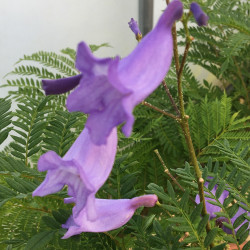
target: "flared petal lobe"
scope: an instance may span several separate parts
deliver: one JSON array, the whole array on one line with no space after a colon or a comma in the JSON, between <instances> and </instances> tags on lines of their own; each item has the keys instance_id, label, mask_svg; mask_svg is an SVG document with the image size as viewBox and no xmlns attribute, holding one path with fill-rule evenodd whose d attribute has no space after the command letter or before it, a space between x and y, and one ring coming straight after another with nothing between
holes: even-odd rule
<instances>
[{"instance_id":1,"label":"flared petal lobe","mask_svg":"<svg viewBox=\"0 0 250 250\"><path fill-rule=\"evenodd\" d=\"M86 206L86 212L92 219L96 217L93 206L95 198L95 194L104 183L110 174L114 161L116 152L117 142L117 132L115 127L113 130L107 140L107 144L99 146L95 145L91 140L89 134L88 129L85 128L63 158L59 157L55 152L50 151L41 156L38 162L38 171L48 171L45 179L37 189L33 192L33 196L43 196L57 192L61 190L66 184L68 187L68 195L74 198L70 198L70 202L76 202L76 205L73 210L73 215L75 216Z\"/></svg>"},{"instance_id":2,"label":"flared petal lobe","mask_svg":"<svg viewBox=\"0 0 250 250\"><path fill-rule=\"evenodd\" d=\"M208 22L209 17L203 12L199 4L195 2L193 2L192 4L191 2L190 9L193 14L196 21L199 26L206 26Z\"/></svg>"},{"instance_id":3,"label":"flared petal lobe","mask_svg":"<svg viewBox=\"0 0 250 250\"><path fill-rule=\"evenodd\" d=\"M88 46L83 42L79 44L77 51L76 67L80 70L84 77L82 77L79 86L69 96L67 102L67 107L69 111L79 111L90 114L86 126L89 129L91 138L96 145L105 144L107 138L113 127L124 122L123 132L128 137L131 133L134 120L132 113L133 108L156 89L165 76L171 64L173 50L171 30L173 23L182 16L183 8L182 4L179 0L175 0L170 3L158 22L155 28L146 36L142 40L130 55L120 60L117 58L113 60L109 59L98 59L93 56Z\"/></svg>"},{"instance_id":4,"label":"flared petal lobe","mask_svg":"<svg viewBox=\"0 0 250 250\"><path fill-rule=\"evenodd\" d=\"M74 235L79 234L83 232L103 232L112 230L120 227L127 223L131 218L134 214L135 210L141 206L150 207L154 206L158 199L156 195L143 195L145 196L136 197L132 199L122 199L114 200L96 199L95 203L97 212L97 220L89 221L86 215L86 211L83 209L79 214L78 218L70 218L63 227L68 229L67 233L65 234L63 238L68 238Z\"/></svg>"}]
</instances>

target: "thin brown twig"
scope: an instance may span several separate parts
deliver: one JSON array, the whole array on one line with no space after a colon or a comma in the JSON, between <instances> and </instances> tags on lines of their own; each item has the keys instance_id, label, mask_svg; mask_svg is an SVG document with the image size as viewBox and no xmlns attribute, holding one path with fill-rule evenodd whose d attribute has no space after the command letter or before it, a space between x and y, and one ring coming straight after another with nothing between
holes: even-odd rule
<instances>
[{"instance_id":1,"label":"thin brown twig","mask_svg":"<svg viewBox=\"0 0 250 250\"><path fill-rule=\"evenodd\" d=\"M51 213L51 211L38 208L29 207L25 207L21 205L14 205L15 207L19 207L24 209L31 210L39 211L47 213Z\"/></svg>"},{"instance_id":2,"label":"thin brown twig","mask_svg":"<svg viewBox=\"0 0 250 250\"><path fill-rule=\"evenodd\" d=\"M170 117L178 121L179 119L180 118L176 116L163 110L162 110L155 106L145 101L142 101L141 104L151 108L152 109L161 113L165 115L166 116Z\"/></svg>"},{"instance_id":3,"label":"thin brown twig","mask_svg":"<svg viewBox=\"0 0 250 250\"><path fill-rule=\"evenodd\" d=\"M176 112L178 116L180 116L180 112L177 106L177 105L174 100L165 81L164 79L162 82L162 86L163 85L170 100L172 104L172 105Z\"/></svg>"},{"instance_id":4,"label":"thin brown twig","mask_svg":"<svg viewBox=\"0 0 250 250\"><path fill-rule=\"evenodd\" d=\"M164 171L172 180L184 193L185 191L185 190L176 179L170 172L162 158L157 148L156 150L154 150L155 153L159 159L164 169ZM190 196L190 200L194 203L196 204L195 200L191 197Z\"/></svg>"},{"instance_id":5,"label":"thin brown twig","mask_svg":"<svg viewBox=\"0 0 250 250\"><path fill-rule=\"evenodd\" d=\"M172 29L173 45L175 63L176 69L176 73L178 77L179 70L180 68L179 61L179 56L178 52L177 39L176 24L177 23L174 23Z\"/></svg>"},{"instance_id":6,"label":"thin brown twig","mask_svg":"<svg viewBox=\"0 0 250 250\"><path fill-rule=\"evenodd\" d=\"M178 73L178 77L181 78L182 76L183 71L187 56L190 46L191 42L189 40L186 44L185 51L184 49L184 54L182 60L180 68Z\"/></svg>"}]
</instances>

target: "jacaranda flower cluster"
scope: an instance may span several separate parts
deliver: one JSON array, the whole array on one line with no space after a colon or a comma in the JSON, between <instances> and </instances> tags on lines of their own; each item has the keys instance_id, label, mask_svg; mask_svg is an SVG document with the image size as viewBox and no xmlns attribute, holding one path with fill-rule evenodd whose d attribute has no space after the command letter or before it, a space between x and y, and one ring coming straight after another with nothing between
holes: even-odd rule
<instances>
[{"instance_id":1,"label":"jacaranda flower cluster","mask_svg":"<svg viewBox=\"0 0 250 250\"><path fill-rule=\"evenodd\" d=\"M59 157L55 152L50 151L41 156L38 163L38 171L48 171L45 180L33 193L34 196L43 196L57 192L67 185L69 198L65 198L65 203L75 203L71 216L63 227L69 229L63 238L84 232L101 232L111 230L122 226L132 217L136 209L141 206L152 207L157 201L157 195L146 195L132 199L108 200L95 198L95 194L104 183L110 174L116 154L117 140L117 125L125 123L122 130L127 137L131 134L134 121L132 113L134 107L138 104L157 88L165 76L171 64L173 47L171 29L174 22L182 17L183 9L182 3L178 0L173 0L160 18L156 26L148 35L144 37L132 53L121 60L118 56L114 59L109 58L101 59L94 57L86 43L82 42L78 45L76 57L76 68L82 73L73 77L55 80L43 80L43 87L47 95L64 93L73 89L67 100L67 108L70 112L79 111L89 114L85 127L80 135L63 158ZM133 18L130 23L130 27L136 35L141 34Z\"/></svg>"}]
</instances>

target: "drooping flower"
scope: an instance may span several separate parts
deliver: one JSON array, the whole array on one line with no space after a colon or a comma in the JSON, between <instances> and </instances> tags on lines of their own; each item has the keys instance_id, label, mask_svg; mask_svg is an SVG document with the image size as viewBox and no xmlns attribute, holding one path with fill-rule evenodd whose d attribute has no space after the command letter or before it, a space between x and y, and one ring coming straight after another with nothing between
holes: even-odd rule
<instances>
[{"instance_id":1,"label":"drooping flower","mask_svg":"<svg viewBox=\"0 0 250 250\"><path fill-rule=\"evenodd\" d=\"M89 220L88 218L86 209L81 210L78 216L74 218L71 216L63 227L68 229L67 233L63 237L64 239L83 232L103 232L112 230L121 227L129 221L133 215L136 209L142 206L149 207L153 207L158 199L156 195L143 195L145 196L136 197L132 199L120 199L116 200L108 199L96 199L95 202L97 216L95 220Z\"/></svg>"},{"instance_id":2,"label":"drooping flower","mask_svg":"<svg viewBox=\"0 0 250 250\"><path fill-rule=\"evenodd\" d=\"M115 158L117 143L117 132L115 127L107 139L107 144L99 146L94 144L90 139L89 130L85 128L63 158L59 157L55 152L49 151L41 156L38 162L38 171L47 171L46 178L37 189L33 192L33 196L45 196L60 191L66 184L68 187L68 195L74 198L69 198L71 201L77 203L73 209L73 215L76 216L83 208L89 220L96 218L95 201L95 195L98 190L104 183L110 174ZM68 199L64 200L68 203Z\"/></svg>"},{"instance_id":3,"label":"drooping flower","mask_svg":"<svg viewBox=\"0 0 250 250\"><path fill-rule=\"evenodd\" d=\"M190 9L193 14L196 21L199 26L206 26L208 22L209 17L203 12L199 4L195 2L193 2L192 4L191 2Z\"/></svg>"},{"instance_id":4,"label":"drooping flower","mask_svg":"<svg viewBox=\"0 0 250 250\"><path fill-rule=\"evenodd\" d=\"M160 18L155 28L143 38L131 54L121 60L117 56L114 60L109 58L103 59L99 59L93 56L88 46L83 42L78 45L76 60L76 67L82 74L79 78L75 77L72 84L65 79L54 80L52 81L43 80L43 85L46 86L46 94L60 93L68 86L67 90L72 89L77 85L77 87L69 96L67 100L67 107L69 111L80 111L89 114L86 126L89 130L90 135L93 142L98 145L105 144L107 138L113 128L121 123L125 122L122 131L127 136L131 135L134 118L132 114L133 108L154 91L158 86L165 76L171 64L173 50L171 30L173 23L182 16L183 10L183 4L178 0L174 0L168 6L166 10ZM54 90L54 83L59 87L62 83L63 90Z\"/></svg>"},{"instance_id":5,"label":"drooping flower","mask_svg":"<svg viewBox=\"0 0 250 250\"><path fill-rule=\"evenodd\" d=\"M205 197L206 204L206 208L209 215L210 219L213 219L217 217L216 213L221 211L221 207L215 205L208 202L209 201L215 201L213 198ZM228 223L229 222L227 218L223 217L220 217L216 219L216 225L223 229L224 231L225 232L229 234L232 234L232 230L223 225L223 221L224 222ZM236 214L230 219L232 224L233 224L238 217L243 214L248 212L239 206L239 208ZM229 192L226 190L224 190L218 200L219 200L220 204L223 204L224 200L229 197ZM215 195L218 186L216 184L213 189L211 191L212 194ZM197 204L200 203L199 195L197 195L195 201ZM203 185L207 188L208 188L209 183L207 182ZM234 229L236 233L238 229L244 222L242 224L235 229ZM204 193L208 194L207 192Z\"/></svg>"},{"instance_id":6,"label":"drooping flower","mask_svg":"<svg viewBox=\"0 0 250 250\"><path fill-rule=\"evenodd\" d=\"M128 23L130 28L135 35L136 38L139 42L142 38L142 35L140 29L139 29L137 21L135 21L132 17L129 23Z\"/></svg>"}]
</instances>

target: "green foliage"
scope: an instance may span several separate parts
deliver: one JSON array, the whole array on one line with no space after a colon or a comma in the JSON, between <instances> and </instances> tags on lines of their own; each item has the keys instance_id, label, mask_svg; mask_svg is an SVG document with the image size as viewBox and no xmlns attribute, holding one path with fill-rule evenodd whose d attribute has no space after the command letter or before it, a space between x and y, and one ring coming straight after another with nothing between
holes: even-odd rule
<instances>
[{"instance_id":1,"label":"green foliage","mask_svg":"<svg viewBox=\"0 0 250 250\"><path fill-rule=\"evenodd\" d=\"M189 99L189 101L187 109L187 113L190 117L189 123L194 145L197 151L198 157L201 162L206 162L209 156L213 156L213 158L225 160L224 158L225 154L222 156L216 145L223 143L225 139L230 143L231 147L236 147L240 140L242 144L238 146L247 148L246 151L246 155L250 154L248 148L250 145L250 130L249 132L250 124L250 116L245 117L237 120L238 112L231 115L231 99L227 97L225 93L220 100L216 99L211 101L210 102L206 96L203 101L195 103Z\"/></svg>"},{"instance_id":2,"label":"green foliage","mask_svg":"<svg viewBox=\"0 0 250 250\"><path fill-rule=\"evenodd\" d=\"M209 27L200 27L194 26L189 29L190 35L192 35L195 39L192 44L192 48L189 54L188 61L199 65L213 74L226 86L227 93L232 96L234 109L240 110L249 115L250 113L250 98L249 93L250 91L248 82L249 76L248 67L249 69L249 43L250 39L249 8L249 2L236 1L217 0L201 1L202 8L209 16ZM181 30L179 34L185 36L184 30ZM190 20L194 22L193 18Z\"/></svg>"},{"instance_id":3,"label":"green foliage","mask_svg":"<svg viewBox=\"0 0 250 250\"><path fill-rule=\"evenodd\" d=\"M0 144L1 144L5 141L8 136L9 132L10 132L11 128L10 126L12 117L10 109L11 107L11 101L7 99L0 99L0 118L1 122L0 129Z\"/></svg>"}]
</instances>

